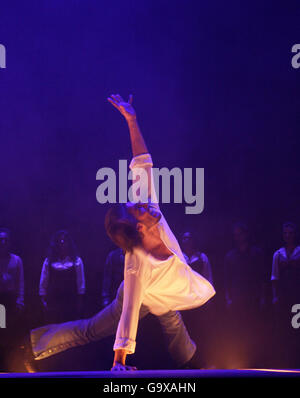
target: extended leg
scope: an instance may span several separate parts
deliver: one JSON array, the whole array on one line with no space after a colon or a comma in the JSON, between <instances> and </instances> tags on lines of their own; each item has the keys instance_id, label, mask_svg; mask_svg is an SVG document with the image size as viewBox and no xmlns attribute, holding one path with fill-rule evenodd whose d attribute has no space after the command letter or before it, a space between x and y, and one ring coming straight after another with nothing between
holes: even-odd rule
<instances>
[{"instance_id":1,"label":"extended leg","mask_svg":"<svg viewBox=\"0 0 300 398\"><path fill-rule=\"evenodd\" d=\"M119 320L122 312L123 294L123 282L119 287L117 295L114 301L90 319L77 320L60 324L55 324L47 325L31 331L31 340L32 350L36 360L43 359L76 346L84 345L90 342L99 340L108 336L112 335L116 332ZM149 312L147 308L142 305L140 312L140 319Z\"/></svg>"},{"instance_id":2,"label":"extended leg","mask_svg":"<svg viewBox=\"0 0 300 398\"><path fill-rule=\"evenodd\" d=\"M182 319L180 312L176 311L171 311L163 315L158 316L159 321L162 327L167 344L170 355L179 366L184 364L188 362L193 356L196 350L196 345L190 337Z\"/></svg>"}]
</instances>

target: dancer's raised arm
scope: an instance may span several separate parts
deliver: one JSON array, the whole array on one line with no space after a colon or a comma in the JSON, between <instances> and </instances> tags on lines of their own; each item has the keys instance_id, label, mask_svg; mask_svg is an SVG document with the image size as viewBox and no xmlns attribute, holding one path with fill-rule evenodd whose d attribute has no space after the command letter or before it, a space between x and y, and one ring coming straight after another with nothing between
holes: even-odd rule
<instances>
[{"instance_id":1,"label":"dancer's raised arm","mask_svg":"<svg viewBox=\"0 0 300 398\"><path fill-rule=\"evenodd\" d=\"M124 117L127 122L130 134L131 144L133 157L143 154L148 153L148 150L138 124L137 120L136 113L132 105L133 98L131 94L127 103L119 94L115 95L111 95L108 100Z\"/></svg>"},{"instance_id":2,"label":"dancer's raised arm","mask_svg":"<svg viewBox=\"0 0 300 398\"><path fill-rule=\"evenodd\" d=\"M136 113L132 105L132 95L129 96L128 102L124 101L122 97L118 94L109 96L108 100L124 117L127 122L130 134L130 138L133 158L130 164L130 167L133 173L133 182L138 179L140 188L140 195L138 198L135 189L132 193L134 197L129 200L138 203L136 202L149 203L147 202L158 203L157 199L154 184L152 172L152 159L149 153L142 134L137 121ZM146 173L144 176L139 174L144 170Z\"/></svg>"}]
</instances>

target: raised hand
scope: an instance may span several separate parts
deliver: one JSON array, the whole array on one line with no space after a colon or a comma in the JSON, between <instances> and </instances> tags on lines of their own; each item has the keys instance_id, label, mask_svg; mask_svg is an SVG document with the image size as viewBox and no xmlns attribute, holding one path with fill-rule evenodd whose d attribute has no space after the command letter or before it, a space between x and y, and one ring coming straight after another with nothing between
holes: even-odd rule
<instances>
[{"instance_id":1,"label":"raised hand","mask_svg":"<svg viewBox=\"0 0 300 398\"><path fill-rule=\"evenodd\" d=\"M107 100L123 115L127 122L131 121L136 119L136 114L134 109L132 105L133 96L131 95L130 95L127 103L119 94L114 95L112 94Z\"/></svg>"}]
</instances>

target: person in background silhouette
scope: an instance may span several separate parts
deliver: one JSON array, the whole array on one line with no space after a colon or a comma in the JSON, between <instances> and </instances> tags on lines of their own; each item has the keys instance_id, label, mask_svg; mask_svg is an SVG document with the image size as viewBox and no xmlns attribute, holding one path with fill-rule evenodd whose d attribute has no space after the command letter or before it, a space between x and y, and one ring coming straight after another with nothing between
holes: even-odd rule
<instances>
[{"instance_id":1,"label":"person in background silhouette","mask_svg":"<svg viewBox=\"0 0 300 398\"><path fill-rule=\"evenodd\" d=\"M284 246L276 251L273 256L271 280L273 289L273 305L281 302L291 304L298 302L300 298L299 290L300 276L300 247L296 241L296 225L290 221L283 224L282 231Z\"/></svg>"},{"instance_id":2,"label":"person in background silhouette","mask_svg":"<svg viewBox=\"0 0 300 398\"><path fill-rule=\"evenodd\" d=\"M215 314L215 303L213 298L206 306L183 312L183 318L188 328L191 332L191 334L196 343L203 362L203 367L214 367L214 360L211 355L212 349L215 343L215 329L212 327ZM196 235L190 230L186 230L181 237L181 247L187 263L198 273L207 279L213 285L213 276L211 264L206 254L199 250L199 244Z\"/></svg>"},{"instance_id":3,"label":"person in background silhouette","mask_svg":"<svg viewBox=\"0 0 300 398\"><path fill-rule=\"evenodd\" d=\"M247 225L241 222L237 222L233 228L233 238L235 247L226 254L224 267L225 277L225 293L226 305L228 312L228 319L227 317L231 345L231 356L237 361L235 366L258 366L262 353L259 352L261 345L260 337L263 338L263 334L261 328L262 322L261 310L265 301L265 287L266 275L264 263L264 255L262 250L251 243Z\"/></svg>"},{"instance_id":4,"label":"person in background silhouette","mask_svg":"<svg viewBox=\"0 0 300 398\"><path fill-rule=\"evenodd\" d=\"M111 251L107 256L104 269L103 276L101 296L101 305L103 308L113 301L117 293L119 287L124 278L124 266L125 256L123 251L121 248L117 248Z\"/></svg>"},{"instance_id":5,"label":"person in background silhouette","mask_svg":"<svg viewBox=\"0 0 300 398\"><path fill-rule=\"evenodd\" d=\"M274 253L273 257L271 277L273 296L275 330L278 331L276 343L276 348L273 352L277 352L280 359L279 365L285 367L300 367L299 352L300 347L299 340L299 329L293 329L291 322L293 314L292 311L292 305L300 303L300 247L297 243L297 228L295 224L291 222L285 222L282 227L282 236L284 245Z\"/></svg>"},{"instance_id":6,"label":"person in background silhouette","mask_svg":"<svg viewBox=\"0 0 300 398\"><path fill-rule=\"evenodd\" d=\"M264 292L263 285L265 280L264 257L263 251L259 248L251 244L249 236L249 231L246 224L239 222L234 225L233 230L233 238L235 247L226 254L225 259L225 277L226 303L228 308L241 309L247 307L257 310L263 301L264 297Z\"/></svg>"},{"instance_id":7,"label":"person in background silhouette","mask_svg":"<svg viewBox=\"0 0 300 398\"><path fill-rule=\"evenodd\" d=\"M191 231L187 231L182 234L181 243L182 250L188 264L197 272L206 278L213 285L213 278L211 265L207 256L205 253L201 252L197 246L196 239L194 235Z\"/></svg>"},{"instance_id":8,"label":"person in background silhouette","mask_svg":"<svg viewBox=\"0 0 300 398\"><path fill-rule=\"evenodd\" d=\"M45 313L45 319L46 323L58 323L76 319L83 315L83 299L85 292L85 283L84 266L81 258L78 256L76 247L70 235L67 231L62 230L55 233L52 238L48 250L48 254L43 264L41 274L39 288L39 293Z\"/></svg>"},{"instance_id":9,"label":"person in background silhouette","mask_svg":"<svg viewBox=\"0 0 300 398\"><path fill-rule=\"evenodd\" d=\"M12 348L16 339L24 326L23 324L24 306L24 278L23 263L20 257L15 254L11 253L10 247L11 245L11 234L9 230L5 228L1 228L0 231L0 304L4 305L6 316L6 328L0 328L0 349L2 352L2 356L0 352L0 367L4 370L6 369L5 358Z\"/></svg>"}]
</instances>

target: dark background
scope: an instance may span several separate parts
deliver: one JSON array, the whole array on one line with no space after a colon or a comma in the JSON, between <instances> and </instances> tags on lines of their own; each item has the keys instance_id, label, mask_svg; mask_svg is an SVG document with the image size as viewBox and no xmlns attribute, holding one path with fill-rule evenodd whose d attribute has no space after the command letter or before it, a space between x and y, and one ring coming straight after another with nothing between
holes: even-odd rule
<instances>
[{"instance_id":1,"label":"dark background","mask_svg":"<svg viewBox=\"0 0 300 398\"><path fill-rule=\"evenodd\" d=\"M131 159L129 139L125 122L105 99L112 93L119 93L125 97L132 92L140 124L156 167L205 167L205 209L201 215L185 215L183 204L161 205L171 227L177 235L186 227L192 226L198 231L202 250L207 253L212 263L218 297L222 300L223 256L232 246L232 223L241 220L249 224L254 242L266 251L266 272L270 274L272 253L281 246L281 223L290 219L299 224L299 151L300 99L299 94L300 70L291 67L291 47L300 41L300 7L297 1L241 1L149 0L106 1L86 0L23 1L2 1L0 7L0 43L5 45L7 52L7 68L0 70L0 225L10 228L13 234L13 251L22 257L25 271L27 303L36 303L41 266L49 240L53 232L63 228L69 230L75 241L85 265L87 282L87 315L97 310L104 259L112 247L105 234L103 222L108 205L100 205L96 200L96 171L103 166L117 168L119 159Z\"/></svg>"}]
</instances>

